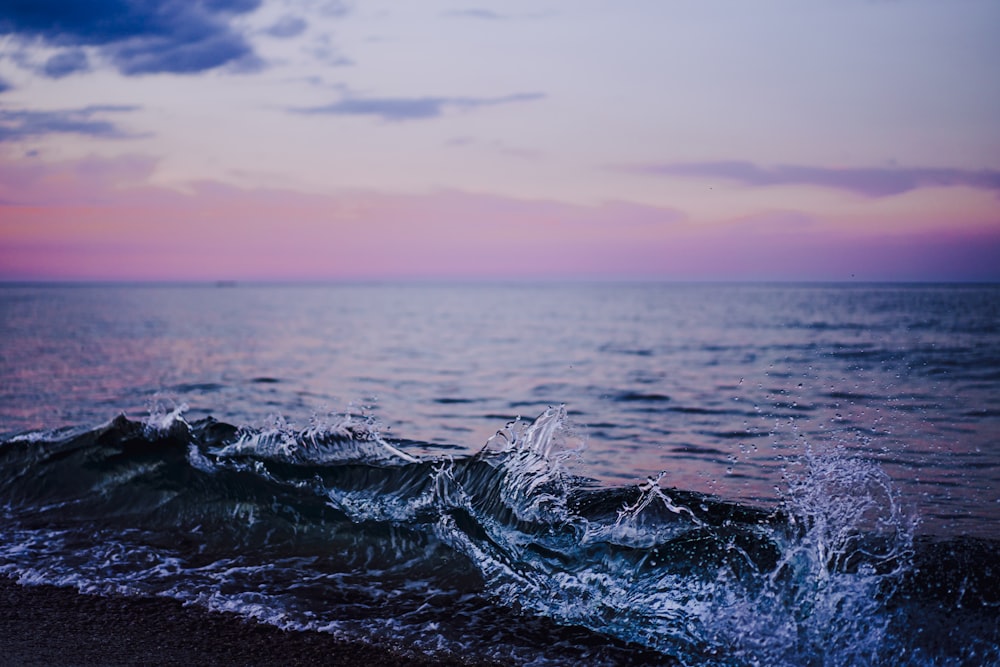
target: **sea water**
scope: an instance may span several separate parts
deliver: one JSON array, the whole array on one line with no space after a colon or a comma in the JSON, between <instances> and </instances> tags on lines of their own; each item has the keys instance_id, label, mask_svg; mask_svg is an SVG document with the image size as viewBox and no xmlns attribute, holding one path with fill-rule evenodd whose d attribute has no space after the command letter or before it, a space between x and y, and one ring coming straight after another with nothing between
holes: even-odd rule
<instances>
[{"instance_id":1,"label":"sea water","mask_svg":"<svg viewBox=\"0 0 1000 667\"><path fill-rule=\"evenodd\" d=\"M5 286L0 292L0 571L25 583L56 583L85 591L169 596L291 628L308 628L366 641L389 640L423 653L458 653L520 664L889 665L1000 665L1000 287L972 285L734 285L620 284L363 285L309 286Z\"/></svg>"}]
</instances>

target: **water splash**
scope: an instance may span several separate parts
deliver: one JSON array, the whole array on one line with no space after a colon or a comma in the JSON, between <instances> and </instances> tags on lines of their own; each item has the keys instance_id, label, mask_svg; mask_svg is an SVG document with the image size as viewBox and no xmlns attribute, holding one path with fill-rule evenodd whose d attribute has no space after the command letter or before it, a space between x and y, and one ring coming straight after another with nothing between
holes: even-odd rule
<instances>
[{"instance_id":1,"label":"water splash","mask_svg":"<svg viewBox=\"0 0 1000 667\"><path fill-rule=\"evenodd\" d=\"M416 459L386 442L374 420L349 416L314 420L303 430L277 418L259 428L234 427L209 419L188 423L179 408L166 409L137 424L121 417L94 431L48 442L15 441L0 449L0 506L6 507L0 571L85 587L169 595L253 614L290 627L324 627L369 636L372 624L344 618L355 606L377 616L416 647L442 642L430 599L443 600L478 619L499 609L582 628L650 649L665 660L694 665L931 665L936 658L927 646L916 648L901 619L918 617L909 598L922 590L913 581L914 520L900 502L892 482L876 463L835 451L821 455L807 448L799 459L786 461L789 471L780 506L760 508L671 487L666 472L631 487L603 488L572 473L585 441L560 405L529 422L511 421L474 456ZM941 664L977 664L956 649ZM975 646L976 656L988 656L995 630ZM346 590L356 591L358 598L337 607ZM980 589L989 592L990 579L980 577ZM486 610L480 594L496 605Z\"/></svg>"},{"instance_id":2,"label":"water splash","mask_svg":"<svg viewBox=\"0 0 1000 667\"><path fill-rule=\"evenodd\" d=\"M664 487L665 472L646 480L622 501L612 522L605 516L587 516L572 508L573 483L559 460L565 451L557 446L566 414L550 409L528 428L515 421L490 442L481 454L493 462L500 476L496 503L511 509L513 521L497 522L496 505L479 503L477 518L488 534L479 540L448 521L441 530L457 548L468 554L484 572L490 590L502 604L603 631L697 664L812 665L884 664L889 618L885 604L909 558L915 525L901 506L890 479L876 464L841 455L805 457L802 474L789 476L783 510L771 512L734 508L719 500Z\"/></svg>"},{"instance_id":3,"label":"water splash","mask_svg":"<svg viewBox=\"0 0 1000 667\"><path fill-rule=\"evenodd\" d=\"M359 418L347 413L331 421L314 417L307 429L299 430L281 416L273 416L264 427L257 429L246 427L239 429L237 440L218 449L213 453L220 457L250 457L258 459L285 461L291 463L325 465L355 461L400 461L414 463L419 460L394 446L382 437L378 422L372 417Z\"/></svg>"},{"instance_id":4,"label":"water splash","mask_svg":"<svg viewBox=\"0 0 1000 667\"><path fill-rule=\"evenodd\" d=\"M730 576L714 595L712 607L715 618L710 627L712 645L722 646L742 664L778 666L809 665L835 666L900 664L900 656L892 653L889 628L892 616L887 603L911 557L914 522L901 506L890 479L876 464L836 453L824 457L809 453L801 463L802 471L790 476L785 498L789 530L781 541L781 556L775 567L760 571L752 586L732 586Z\"/></svg>"},{"instance_id":5,"label":"water splash","mask_svg":"<svg viewBox=\"0 0 1000 667\"><path fill-rule=\"evenodd\" d=\"M496 502L513 512L521 522L555 523L568 521L570 517L566 507L567 496L574 483L568 464L585 449L585 438L569 420L564 405L549 408L533 421L526 424L519 419L509 423L488 441L478 457L495 469L502 471Z\"/></svg>"},{"instance_id":6,"label":"water splash","mask_svg":"<svg viewBox=\"0 0 1000 667\"><path fill-rule=\"evenodd\" d=\"M182 415L190 409L186 403L174 404L169 408L161 399L155 399L148 407L146 417L142 419L143 431L148 439L154 439L158 437L165 437L175 433L188 433L189 425Z\"/></svg>"}]
</instances>

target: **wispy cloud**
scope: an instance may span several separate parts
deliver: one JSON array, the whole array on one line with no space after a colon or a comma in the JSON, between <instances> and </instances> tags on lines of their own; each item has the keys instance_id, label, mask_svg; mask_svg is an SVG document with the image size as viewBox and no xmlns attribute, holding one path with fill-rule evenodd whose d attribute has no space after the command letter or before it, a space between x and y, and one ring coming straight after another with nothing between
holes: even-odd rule
<instances>
[{"instance_id":1,"label":"wispy cloud","mask_svg":"<svg viewBox=\"0 0 1000 667\"><path fill-rule=\"evenodd\" d=\"M303 33L308 28L308 23L302 18L290 15L285 15L279 19L263 32L272 37L284 39L295 37Z\"/></svg>"},{"instance_id":2,"label":"wispy cloud","mask_svg":"<svg viewBox=\"0 0 1000 667\"><path fill-rule=\"evenodd\" d=\"M1000 230L967 217L924 225L902 225L893 230L880 229L875 218L863 225L830 224L796 210L777 210L709 224L687 218L682 211L624 201L588 205L448 190L411 194L354 190L313 195L290 189L244 189L216 182L189 183L184 192L150 183L157 161L138 155L57 163L0 157L0 218L0 279L238 279L481 278L518 279L589 277L724 280L947 280L997 280Z\"/></svg>"},{"instance_id":3,"label":"wispy cloud","mask_svg":"<svg viewBox=\"0 0 1000 667\"><path fill-rule=\"evenodd\" d=\"M1000 190L1000 171L988 169L970 170L950 168L831 168L810 166L782 165L767 167L744 161L705 162L646 164L624 167L627 171L646 174L722 180L731 181L750 186L805 185L839 189L870 197L883 197L901 194L923 187L962 186L990 190Z\"/></svg>"},{"instance_id":4,"label":"wispy cloud","mask_svg":"<svg viewBox=\"0 0 1000 667\"><path fill-rule=\"evenodd\" d=\"M261 0L212 0L204 2L127 0L47 0L43 2L19 2L5 8L0 18L0 35L9 35L29 41L39 39L51 46L97 46L123 74L136 75L167 72L176 73L196 73L226 65L243 65L258 62L249 43L230 23L234 17L250 13L259 7ZM82 64L78 53L73 63L67 58L52 65L54 76L79 70L66 70L67 65Z\"/></svg>"},{"instance_id":5,"label":"wispy cloud","mask_svg":"<svg viewBox=\"0 0 1000 667\"><path fill-rule=\"evenodd\" d=\"M353 11L353 3L340 0L308 0L303 4L323 16L335 18L341 18L349 14Z\"/></svg>"},{"instance_id":6,"label":"wispy cloud","mask_svg":"<svg viewBox=\"0 0 1000 667\"><path fill-rule=\"evenodd\" d=\"M0 142L10 141L56 133L70 133L110 139L133 138L139 136L121 129L115 123L95 116L107 113L119 113L139 110L137 106L111 105L97 105L76 109L43 111L35 110L18 110L0 109Z\"/></svg>"},{"instance_id":7,"label":"wispy cloud","mask_svg":"<svg viewBox=\"0 0 1000 667\"><path fill-rule=\"evenodd\" d=\"M58 53L50 57L41 69L42 73L49 78L58 79L75 73L89 71L90 65L88 57L82 49L70 49Z\"/></svg>"},{"instance_id":8,"label":"wispy cloud","mask_svg":"<svg viewBox=\"0 0 1000 667\"><path fill-rule=\"evenodd\" d=\"M332 67L350 66L355 64L353 60L343 55L338 48L334 45L333 40L330 35L324 34L316 37L312 40L312 43L305 48L305 52L315 58Z\"/></svg>"},{"instance_id":9,"label":"wispy cloud","mask_svg":"<svg viewBox=\"0 0 1000 667\"><path fill-rule=\"evenodd\" d=\"M272 279L311 279L393 277L528 277L616 275L636 250L650 248L683 217L675 210L614 201L594 206L453 191L405 194L354 190L321 195L281 189L242 189L216 182L189 183L183 192L147 181L156 163L136 156L58 163L0 159L0 201L8 200L0 230L0 279L55 278L155 279L217 277ZM663 258L651 252L652 260L659 266Z\"/></svg>"},{"instance_id":10,"label":"wispy cloud","mask_svg":"<svg viewBox=\"0 0 1000 667\"><path fill-rule=\"evenodd\" d=\"M480 8L467 8L463 9L448 10L441 12L441 16L446 18L461 19L468 19L486 21L505 21L521 19L529 19L546 18L554 15L549 12L521 13L516 14L502 13L490 9Z\"/></svg>"},{"instance_id":11,"label":"wispy cloud","mask_svg":"<svg viewBox=\"0 0 1000 667\"><path fill-rule=\"evenodd\" d=\"M374 116L386 121L403 121L435 118L444 114L447 109L469 110L485 107L513 103L539 100L545 97L543 93L520 93L505 96L485 98L463 97L368 98L348 97L329 105L289 109L293 112L303 114L316 114Z\"/></svg>"},{"instance_id":12,"label":"wispy cloud","mask_svg":"<svg viewBox=\"0 0 1000 667\"><path fill-rule=\"evenodd\" d=\"M508 17L491 10L479 8L469 8L471 9L451 10L443 12L443 16L451 18L466 18L486 20L503 20Z\"/></svg>"}]
</instances>

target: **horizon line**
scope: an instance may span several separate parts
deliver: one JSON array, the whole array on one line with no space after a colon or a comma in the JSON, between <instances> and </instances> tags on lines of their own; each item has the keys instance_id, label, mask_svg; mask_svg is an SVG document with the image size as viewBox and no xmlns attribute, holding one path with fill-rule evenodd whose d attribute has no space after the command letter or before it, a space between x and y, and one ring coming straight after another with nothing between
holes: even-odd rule
<instances>
[{"instance_id":1,"label":"horizon line","mask_svg":"<svg viewBox=\"0 0 1000 667\"><path fill-rule=\"evenodd\" d=\"M964 279L959 278L943 279L849 279L751 278L721 278L717 279L648 277L527 278L424 278L415 278L259 279L31 279L0 279L0 288L31 287L166 287L213 288L308 287L446 286L451 287L501 286L522 287L538 286L613 285L730 286L738 285L761 286L1000 286L1000 280Z\"/></svg>"}]
</instances>

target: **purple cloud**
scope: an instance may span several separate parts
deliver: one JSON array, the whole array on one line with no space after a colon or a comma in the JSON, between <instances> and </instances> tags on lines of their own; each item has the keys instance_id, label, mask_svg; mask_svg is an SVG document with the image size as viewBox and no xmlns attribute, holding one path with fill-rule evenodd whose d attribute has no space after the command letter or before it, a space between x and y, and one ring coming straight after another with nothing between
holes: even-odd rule
<instances>
[{"instance_id":1,"label":"purple cloud","mask_svg":"<svg viewBox=\"0 0 1000 667\"><path fill-rule=\"evenodd\" d=\"M376 116L386 121L401 121L436 118L440 116L449 108L468 110L482 107L542 99L544 95L540 93L520 93L500 97L488 98L454 97L379 98L347 98L335 103L323 106L291 109L294 113L307 114L358 115Z\"/></svg>"},{"instance_id":2,"label":"purple cloud","mask_svg":"<svg viewBox=\"0 0 1000 667\"><path fill-rule=\"evenodd\" d=\"M780 165L768 168L744 161L648 164L627 167L627 170L638 173L733 181L747 186L810 185L845 190L870 197L883 197L895 195L926 187L961 186L990 190L1000 190L1000 171L990 169L972 170L949 168L833 168L787 165Z\"/></svg>"}]
</instances>

